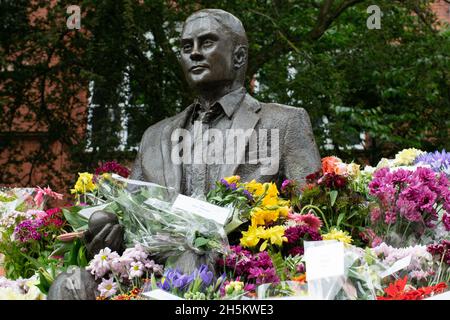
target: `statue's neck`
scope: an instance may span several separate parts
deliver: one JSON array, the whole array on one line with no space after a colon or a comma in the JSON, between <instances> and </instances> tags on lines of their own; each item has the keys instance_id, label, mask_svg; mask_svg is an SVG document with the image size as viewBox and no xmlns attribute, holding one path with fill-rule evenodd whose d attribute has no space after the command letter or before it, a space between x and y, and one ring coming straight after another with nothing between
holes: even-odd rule
<instances>
[{"instance_id":1,"label":"statue's neck","mask_svg":"<svg viewBox=\"0 0 450 320\"><path fill-rule=\"evenodd\" d=\"M200 89L198 90L200 103L207 109L224 96L231 92L236 90L242 87L241 83L234 82L234 83L226 85L222 84L217 86L209 86L208 88Z\"/></svg>"}]
</instances>

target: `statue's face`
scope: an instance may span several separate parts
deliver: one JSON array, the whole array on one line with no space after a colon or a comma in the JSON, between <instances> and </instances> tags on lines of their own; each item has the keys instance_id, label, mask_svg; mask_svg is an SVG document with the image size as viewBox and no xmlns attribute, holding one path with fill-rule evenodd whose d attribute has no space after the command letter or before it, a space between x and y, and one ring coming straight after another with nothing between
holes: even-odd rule
<instances>
[{"instance_id":1,"label":"statue's face","mask_svg":"<svg viewBox=\"0 0 450 320\"><path fill-rule=\"evenodd\" d=\"M236 76L236 73L233 67L233 45L231 37L225 31L215 19L206 16L198 18L188 22L185 26L181 38L181 61L184 73L191 87L200 88L228 83L233 81Z\"/></svg>"}]
</instances>

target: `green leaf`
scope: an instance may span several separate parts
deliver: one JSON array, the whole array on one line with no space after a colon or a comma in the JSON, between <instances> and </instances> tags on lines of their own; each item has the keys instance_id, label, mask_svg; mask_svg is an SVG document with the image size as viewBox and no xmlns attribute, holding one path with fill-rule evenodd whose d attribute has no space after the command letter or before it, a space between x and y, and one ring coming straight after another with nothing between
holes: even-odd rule
<instances>
[{"instance_id":1,"label":"green leaf","mask_svg":"<svg viewBox=\"0 0 450 320\"><path fill-rule=\"evenodd\" d=\"M339 226L344 218L345 216L345 212L341 212L338 217L337 220L336 227L340 227Z\"/></svg>"},{"instance_id":2,"label":"green leaf","mask_svg":"<svg viewBox=\"0 0 450 320\"><path fill-rule=\"evenodd\" d=\"M84 267L88 265L88 263L86 255L86 250L85 246L81 245L78 251L78 256L77 263L78 261L77 265L81 267Z\"/></svg>"},{"instance_id":3,"label":"green leaf","mask_svg":"<svg viewBox=\"0 0 450 320\"><path fill-rule=\"evenodd\" d=\"M338 191L334 190L333 189L330 193L330 203L331 207L333 207L336 201L338 195Z\"/></svg>"},{"instance_id":4,"label":"green leaf","mask_svg":"<svg viewBox=\"0 0 450 320\"><path fill-rule=\"evenodd\" d=\"M277 274L281 281L284 281L286 277L285 270L285 263L282 256L280 252L275 253L273 252L269 252L269 255L272 261L272 262Z\"/></svg>"},{"instance_id":5,"label":"green leaf","mask_svg":"<svg viewBox=\"0 0 450 320\"><path fill-rule=\"evenodd\" d=\"M198 248L204 246L208 244L209 240L205 238L201 237L197 237L199 238L196 238L194 242L194 246Z\"/></svg>"},{"instance_id":6,"label":"green leaf","mask_svg":"<svg viewBox=\"0 0 450 320\"><path fill-rule=\"evenodd\" d=\"M62 210L65 218L69 223L75 232L76 231L80 231L87 230L88 226L88 219L82 216L78 213L81 209L80 207L71 207L69 208L63 208Z\"/></svg>"}]
</instances>

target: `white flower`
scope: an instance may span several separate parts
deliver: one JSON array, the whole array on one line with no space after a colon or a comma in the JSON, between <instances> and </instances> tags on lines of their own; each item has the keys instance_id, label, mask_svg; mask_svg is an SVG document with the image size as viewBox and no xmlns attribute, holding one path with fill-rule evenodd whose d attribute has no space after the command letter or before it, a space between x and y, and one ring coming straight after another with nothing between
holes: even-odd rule
<instances>
[{"instance_id":1,"label":"white flower","mask_svg":"<svg viewBox=\"0 0 450 320\"><path fill-rule=\"evenodd\" d=\"M91 274L95 275L95 279L100 278L104 276L107 272L111 270L111 263L114 259L119 258L119 255L115 252L111 252L111 249L107 248L103 248L97 255L95 255L93 260L90 261L89 265L86 269L91 271Z\"/></svg>"},{"instance_id":2,"label":"white flower","mask_svg":"<svg viewBox=\"0 0 450 320\"><path fill-rule=\"evenodd\" d=\"M114 282L113 278L111 278L107 280L105 279L104 278L102 282L98 287L99 292L100 290L100 295L106 298L110 297L116 294L117 290L117 283Z\"/></svg>"},{"instance_id":3,"label":"white flower","mask_svg":"<svg viewBox=\"0 0 450 320\"><path fill-rule=\"evenodd\" d=\"M131 267L129 271L129 279L135 278L136 277L138 278L142 276L144 272L143 270L144 266L141 262L132 262L131 265Z\"/></svg>"},{"instance_id":4,"label":"white flower","mask_svg":"<svg viewBox=\"0 0 450 320\"><path fill-rule=\"evenodd\" d=\"M145 251L143 247L141 245L137 244L134 248L130 248L126 249L122 256L123 257L130 258L136 261L143 262L147 259L148 255Z\"/></svg>"}]
</instances>

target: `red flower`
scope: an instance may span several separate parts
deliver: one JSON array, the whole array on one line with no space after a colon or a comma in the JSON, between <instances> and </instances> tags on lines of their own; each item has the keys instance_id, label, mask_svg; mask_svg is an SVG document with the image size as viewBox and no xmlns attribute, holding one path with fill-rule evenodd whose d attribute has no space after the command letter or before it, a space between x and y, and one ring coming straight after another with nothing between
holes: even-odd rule
<instances>
[{"instance_id":1,"label":"red flower","mask_svg":"<svg viewBox=\"0 0 450 320\"><path fill-rule=\"evenodd\" d=\"M384 290L387 296L378 296L376 300L420 300L432 294L437 294L443 292L447 287L446 283L441 282L435 286L423 287L416 290L405 290L406 285L407 281L406 275L403 279L400 279L391 284Z\"/></svg>"}]
</instances>

